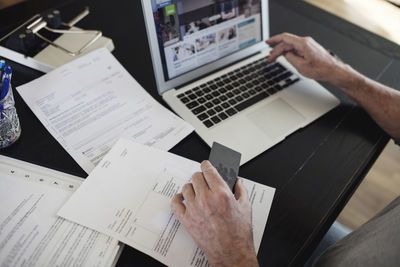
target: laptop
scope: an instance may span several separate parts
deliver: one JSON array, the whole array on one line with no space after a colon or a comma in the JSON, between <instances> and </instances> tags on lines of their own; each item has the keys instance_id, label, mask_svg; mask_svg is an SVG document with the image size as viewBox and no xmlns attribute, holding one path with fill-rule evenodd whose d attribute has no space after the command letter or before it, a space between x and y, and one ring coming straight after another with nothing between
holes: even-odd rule
<instances>
[{"instance_id":1,"label":"laptop","mask_svg":"<svg viewBox=\"0 0 400 267\"><path fill-rule=\"evenodd\" d=\"M142 0L142 4L158 91L164 100L176 113L193 126L200 137L211 147L215 141L242 153L241 165L245 163L285 139L288 135L309 124L332 109L340 103L338 99L316 82L302 76L282 57L272 64L267 64L266 59L271 49L265 42L269 37L269 13L267 0Z\"/></svg>"}]
</instances>

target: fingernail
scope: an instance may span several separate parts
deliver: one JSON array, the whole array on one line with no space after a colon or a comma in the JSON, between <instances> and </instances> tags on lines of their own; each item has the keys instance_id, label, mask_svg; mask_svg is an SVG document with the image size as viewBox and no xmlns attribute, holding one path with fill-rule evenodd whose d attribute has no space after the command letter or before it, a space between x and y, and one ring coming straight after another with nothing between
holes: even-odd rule
<instances>
[{"instance_id":1,"label":"fingernail","mask_svg":"<svg viewBox=\"0 0 400 267\"><path fill-rule=\"evenodd\" d=\"M212 164L207 160L205 160L201 163L206 166L210 166Z\"/></svg>"}]
</instances>

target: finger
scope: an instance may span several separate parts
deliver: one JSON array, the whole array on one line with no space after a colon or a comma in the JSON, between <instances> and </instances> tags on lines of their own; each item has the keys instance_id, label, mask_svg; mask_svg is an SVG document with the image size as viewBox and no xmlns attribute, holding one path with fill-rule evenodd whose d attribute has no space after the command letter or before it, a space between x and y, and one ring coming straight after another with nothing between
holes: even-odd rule
<instances>
[{"instance_id":1,"label":"finger","mask_svg":"<svg viewBox=\"0 0 400 267\"><path fill-rule=\"evenodd\" d=\"M174 196L171 202L171 208L173 212L179 220L181 220L186 212L186 207L183 203L183 197L182 193L179 193Z\"/></svg>"},{"instance_id":2,"label":"finger","mask_svg":"<svg viewBox=\"0 0 400 267\"><path fill-rule=\"evenodd\" d=\"M300 37L292 34L286 33L282 34L281 34L271 37L268 41L267 39L267 44L273 46L283 42L287 44L291 45L295 48L293 49L300 50L302 47L302 42Z\"/></svg>"},{"instance_id":3,"label":"finger","mask_svg":"<svg viewBox=\"0 0 400 267\"><path fill-rule=\"evenodd\" d=\"M184 199L188 204L194 201L195 195L194 189L192 184L190 183L186 184L185 184L182 189L182 194Z\"/></svg>"},{"instance_id":4,"label":"finger","mask_svg":"<svg viewBox=\"0 0 400 267\"><path fill-rule=\"evenodd\" d=\"M292 52L288 52L285 54L285 58L298 70L301 71L301 65L304 61L305 60L301 57Z\"/></svg>"},{"instance_id":5,"label":"finger","mask_svg":"<svg viewBox=\"0 0 400 267\"><path fill-rule=\"evenodd\" d=\"M204 177L203 173L199 172L196 172L192 177L192 182L194 190L196 197L199 196L204 195L208 190L209 192L209 187Z\"/></svg>"},{"instance_id":6,"label":"finger","mask_svg":"<svg viewBox=\"0 0 400 267\"><path fill-rule=\"evenodd\" d=\"M295 48L291 45L284 43L280 43L280 44L275 47L275 48L271 50L270 55L268 59L268 61L269 63L274 61L279 57L287 52L288 52L294 49Z\"/></svg>"},{"instance_id":7,"label":"finger","mask_svg":"<svg viewBox=\"0 0 400 267\"><path fill-rule=\"evenodd\" d=\"M219 174L215 167L208 161L203 161L201 164L201 169L205 178L206 181L209 186L210 190L213 191L217 188L222 186L223 187L228 187L224 180L222 178Z\"/></svg>"},{"instance_id":8,"label":"finger","mask_svg":"<svg viewBox=\"0 0 400 267\"><path fill-rule=\"evenodd\" d=\"M248 201L248 194L247 190L244 186L243 184L243 180L239 178L238 179L235 186L235 196L236 200L241 201L243 200Z\"/></svg>"}]
</instances>

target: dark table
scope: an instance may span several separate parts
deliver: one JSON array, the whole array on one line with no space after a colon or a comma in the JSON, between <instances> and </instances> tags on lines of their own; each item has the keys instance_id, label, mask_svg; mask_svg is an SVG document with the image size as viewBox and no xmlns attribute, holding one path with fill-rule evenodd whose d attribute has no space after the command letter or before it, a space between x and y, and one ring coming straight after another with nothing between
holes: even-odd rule
<instances>
[{"instance_id":1,"label":"dark table","mask_svg":"<svg viewBox=\"0 0 400 267\"><path fill-rule=\"evenodd\" d=\"M258 255L261 266L299 266L305 262L345 205L387 143L389 138L371 119L364 111L333 86L324 84L331 92L341 99L341 105L305 128L291 135L287 139L243 166L240 171L241 176L276 188L277 190ZM400 49L397 45L331 15L302 1L277 0L270 3L271 33L290 32L301 35L310 35L341 58L366 75L394 88L400 88ZM116 46L114 54L127 69L154 98L164 104L156 89L140 1L68 0L34 0L0 11L2 21L15 21L15 18L24 19L23 15L43 10L50 7L59 7L66 17L75 15L85 6L91 6L92 14L79 25L83 27L103 30L104 35L112 38ZM14 145L0 152L1 154L75 175L86 177L85 173L46 130L15 91L16 104L23 130L21 137ZM170 151L198 162L209 157L210 148L194 132ZM160 263L132 248L125 247L117 266L150 265L160 266ZM38 72L14 63L13 85L18 86L42 75Z\"/></svg>"}]
</instances>

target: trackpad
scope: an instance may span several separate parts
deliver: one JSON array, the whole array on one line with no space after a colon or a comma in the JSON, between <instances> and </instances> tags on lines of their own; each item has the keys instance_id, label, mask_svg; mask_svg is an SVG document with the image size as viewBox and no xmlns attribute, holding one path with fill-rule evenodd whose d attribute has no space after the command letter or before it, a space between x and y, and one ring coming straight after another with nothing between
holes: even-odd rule
<instances>
[{"instance_id":1,"label":"trackpad","mask_svg":"<svg viewBox=\"0 0 400 267\"><path fill-rule=\"evenodd\" d=\"M248 118L259 128L268 136L274 139L283 135L287 135L289 130L290 132L294 128L300 126L306 118L285 101L279 98L269 103L248 115Z\"/></svg>"}]
</instances>

